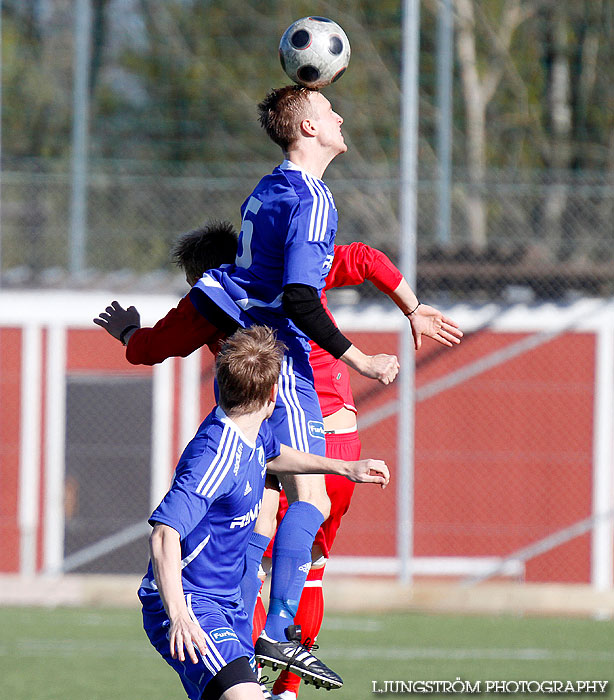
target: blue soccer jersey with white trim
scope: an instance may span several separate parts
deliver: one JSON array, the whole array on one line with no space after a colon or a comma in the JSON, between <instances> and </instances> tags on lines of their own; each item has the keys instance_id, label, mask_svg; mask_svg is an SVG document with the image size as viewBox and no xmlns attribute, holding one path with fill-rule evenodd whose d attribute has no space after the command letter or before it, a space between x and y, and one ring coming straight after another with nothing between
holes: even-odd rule
<instances>
[{"instance_id":1,"label":"blue soccer jersey with white trim","mask_svg":"<svg viewBox=\"0 0 614 700\"><path fill-rule=\"evenodd\" d=\"M281 446L264 420L255 444L247 439L233 421L217 406L204 421L180 458L170 490L150 517L150 523L160 522L174 528L180 535L182 559L182 579L184 594L199 593L235 600L240 598L240 583L244 573L244 560L248 542L261 506L266 472L266 462L279 455ZM151 562L139 592L141 598L154 594L158 595Z\"/></svg>"},{"instance_id":2,"label":"blue soccer jersey with white trim","mask_svg":"<svg viewBox=\"0 0 614 700\"><path fill-rule=\"evenodd\" d=\"M333 247L338 221L333 197L325 183L289 161L285 161L270 174L262 179L242 206L243 219L235 270L230 274L254 299L273 302L286 284L297 283L309 285L321 291L332 263Z\"/></svg>"},{"instance_id":3,"label":"blue soccer jersey with white trim","mask_svg":"<svg viewBox=\"0 0 614 700\"><path fill-rule=\"evenodd\" d=\"M309 350L308 339L287 317L281 303L284 286L295 283L309 285L321 293L334 256L334 243L338 222L337 212L332 195L325 183L289 161L285 161L270 174L264 177L244 203L242 209L243 220L235 266L207 272L190 292L193 303L206 314L202 301L203 293L244 327L256 323L270 326L278 330L278 338L287 344L292 354L298 351L308 356Z\"/></svg>"}]
</instances>

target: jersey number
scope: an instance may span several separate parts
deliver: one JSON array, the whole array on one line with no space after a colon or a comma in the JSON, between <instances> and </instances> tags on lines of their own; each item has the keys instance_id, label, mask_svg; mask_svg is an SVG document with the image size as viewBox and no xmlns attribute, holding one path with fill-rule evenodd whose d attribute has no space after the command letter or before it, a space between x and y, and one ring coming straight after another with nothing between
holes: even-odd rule
<instances>
[{"instance_id":1,"label":"jersey number","mask_svg":"<svg viewBox=\"0 0 614 700\"><path fill-rule=\"evenodd\" d=\"M253 232L253 223L248 217L250 213L256 216L263 202L252 196L248 201L244 211L241 232L241 254L236 256L235 264L239 267L247 269L251 266L252 260L251 244Z\"/></svg>"}]
</instances>

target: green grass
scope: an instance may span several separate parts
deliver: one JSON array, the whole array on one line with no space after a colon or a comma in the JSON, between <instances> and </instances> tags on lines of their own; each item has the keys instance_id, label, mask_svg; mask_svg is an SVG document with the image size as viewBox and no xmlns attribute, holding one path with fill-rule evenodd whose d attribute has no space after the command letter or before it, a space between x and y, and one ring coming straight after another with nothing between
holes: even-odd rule
<instances>
[{"instance_id":1,"label":"green grass","mask_svg":"<svg viewBox=\"0 0 614 700\"><path fill-rule=\"evenodd\" d=\"M342 675L346 683L343 689L329 693L305 687L300 696L305 700L316 697L328 700L356 700L380 697L372 692L372 680L382 687L385 680L481 680L511 680L614 680L614 622L577 619L402 614L328 615L319 638L321 658ZM141 628L140 611L131 609L29 608L0 608L0 697L7 700L177 700L185 697L177 676L153 651ZM480 698L501 696L483 693ZM403 696L390 693L381 697ZM428 697L453 697L433 694Z\"/></svg>"}]
</instances>

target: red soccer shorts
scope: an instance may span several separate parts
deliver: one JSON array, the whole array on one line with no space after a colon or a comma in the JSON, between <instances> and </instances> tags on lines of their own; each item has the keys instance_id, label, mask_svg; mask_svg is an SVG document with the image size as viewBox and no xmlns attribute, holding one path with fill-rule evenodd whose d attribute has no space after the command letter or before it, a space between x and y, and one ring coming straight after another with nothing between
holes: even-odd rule
<instances>
[{"instance_id":1,"label":"red soccer shorts","mask_svg":"<svg viewBox=\"0 0 614 700\"><path fill-rule=\"evenodd\" d=\"M354 489L355 483L342 476L327 474L325 477L326 489L331 501L331 512L327 520L322 524L315 537L314 544L318 545L327 559L343 516L348 511ZM331 433L326 433L326 456L331 458L352 461L360 459L361 445L357 430L352 432L339 434ZM283 490L280 495L280 502L277 517L278 525L287 510L288 504ZM269 544L264 556L271 558L274 539L274 537Z\"/></svg>"}]
</instances>

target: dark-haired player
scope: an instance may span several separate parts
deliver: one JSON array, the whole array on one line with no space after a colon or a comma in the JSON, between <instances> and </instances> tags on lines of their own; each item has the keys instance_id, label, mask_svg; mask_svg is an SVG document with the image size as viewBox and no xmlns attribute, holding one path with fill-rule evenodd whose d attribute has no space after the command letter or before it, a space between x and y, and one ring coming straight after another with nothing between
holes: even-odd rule
<instances>
[{"instance_id":1,"label":"dark-haired player","mask_svg":"<svg viewBox=\"0 0 614 700\"><path fill-rule=\"evenodd\" d=\"M134 306L125 311L115 302L95 321L117 338L125 328L131 328L126 334L129 341L126 350L127 358L134 364L154 364L172 356L185 356L205 344L215 352L217 343L223 335L198 313L187 296L152 328L140 328L140 318ZM383 253L361 243L335 247L333 263L326 280L326 289L372 281L377 288L391 297L409 318L417 350L424 334L447 346L458 342L462 335L453 322L431 307L422 304L412 315L408 313L418 302L399 271ZM356 413L346 365L312 343L310 359L314 372L315 384L323 415L326 434L326 455L333 458L358 459L360 455L360 442L356 427ZM354 485L346 479L330 475L325 477L327 493L331 499L331 513L316 535L307 585L303 591L295 622L302 627L303 641L315 639L321 625L323 612L322 578L329 553L342 517L348 509ZM237 234L229 222L213 222L181 236L173 248L173 259L186 274L186 279L190 284L207 268L224 266L236 256ZM256 570L252 574L256 579L257 565L273 531L264 525L254 534L250 547ZM286 671L275 685L276 692L297 693L300 678ZM263 605L259 598L254 626L259 633L263 625ZM276 501L267 507L274 518ZM269 501L277 493L271 488L267 492ZM328 314L324 292L321 298ZM254 593L248 605L253 606Z\"/></svg>"}]
</instances>

